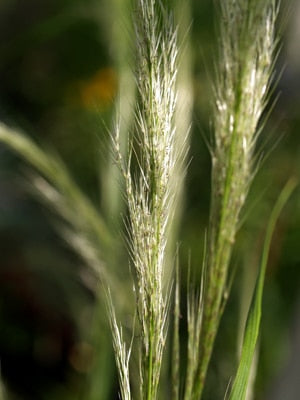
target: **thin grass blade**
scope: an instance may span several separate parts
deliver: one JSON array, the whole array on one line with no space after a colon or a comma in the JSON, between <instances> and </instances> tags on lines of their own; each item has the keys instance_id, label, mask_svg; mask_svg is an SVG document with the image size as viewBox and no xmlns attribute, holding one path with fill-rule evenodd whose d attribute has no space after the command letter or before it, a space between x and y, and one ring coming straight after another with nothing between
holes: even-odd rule
<instances>
[{"instance_id":1,"label":"thin grass blade","mask_svg":"<svg viewBox=\"0 0 300 400\"><path fill-rule=\"evenodd\" d=\"M268 225L262 254L260 269L248 316L245 330L241 357L240 362L230 395L228 400L244 400L246 396L247 388L252 364L255 352L256 345L259 332L261 319L262 301L263 289L266 269L271 242L276 223L283 208L294 190L296 186L295 179L290 179L282 191L272 211Z\"/></svg>"},{"instance_id":2,"label":"thin grass blade","mask_svg":"<svg viewBox=\"0 0 300 400\"><path fill-rule=\"evenodd\" d=\"M174 314L173 331L173 337L172 360L172 399L179 400L180 380L180 342L179 333L180 311L180 287L179 266L179 262L178 258L179 256L177 253L176 273L175 294Z\"/></svg>"}]
</instances>

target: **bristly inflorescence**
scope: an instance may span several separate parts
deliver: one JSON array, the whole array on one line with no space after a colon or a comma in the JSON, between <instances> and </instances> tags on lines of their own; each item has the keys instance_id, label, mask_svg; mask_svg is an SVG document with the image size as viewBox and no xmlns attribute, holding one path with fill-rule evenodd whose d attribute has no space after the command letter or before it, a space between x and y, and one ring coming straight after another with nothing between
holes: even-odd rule
<instances>
[{"instance_id":1,"label":"bristly inflorescence","mask_svg":"<svg viewBox=\"0 0 300 400\"><path fill-rule=\"evenodd\" d=\"M172 22L159 2L152 0L138 0L136 14L137 61L136 78L138 93L138 104L136 114L136 127L134 141L135 150L129 155L127 165L123 161L119 152L118 156L125 180L126 196L128 207L128 224L130 252L136 276L137 311L141 328L141 369L140 373L141 383L141 396L145 399L156 399L162 360L162 356L166 338L167 303L168 295L164 287L164 269L166 261L167 234L173 209L175 193L175 167L182 153L176 149L176 133L173 121L176 103L177 45L177 34ZM138 167L133 173L132 163L133 153ZM115 142L118 151L118 137Z\"/></svg>"},{"instance_id":2,"label":"bristly inflorescence","mask_svg":"<svg viewBox=\"0 0 300 400\"><path fill-rule=\"evenodd\" d=\"M240 213L245 201L253 173L254 153L260 120L266 105L277 45L275 37L275 24L278 12L277 2L273 0L229 0L220 2L219 60L216 68L217 72L215 88L215 104L213 116L214 124L214 135L212 147L212 182L211 205L206 263L206 278L203 302L203 323L200 341L200 359L194 399L200 398L213 345L223 308L226 291L226 282L232 249L238 226Z\"/></svg>"},{"instance_id":3,"label":"bristly inflorescence","mask_svg":"<svg viewBox=\"0 0 300 400\"><path fill-rule=\"evenodd\" d=\"M238 218L246 197L253 172L254 152L257 137L259 131L258 126L266 104L273 67L275 50L277 44L275 40L275 23L278 9L274 0L265 1L237 0L237 1L220 2L221 12L220 43L220 58L215 89L215 100L214 123L215 130L212 157L213 164L212 173L212 205L210 227L214 237L210 244L214 246L221 237L225 238L230 243L234 243L237 226Z\"/></svg>"},{"instance_id":4,"label":"bristly inflorescence","mask_svg":"<svg viewBox=\"0 0 300 400\"><path fill-rule=\"evenodd\" d=\"M234 191L232 208L239 210L244 202L250 179L253 165L253 153L256 141L259 121L265 108L274 59L274 52L277 44L274 38L275 21L277 14L277 7L275 1L237 1L221 2L220 51L220 57L215 88L215 110L214 114L215 138L213 153L214 173L213 177L216 181L219 193L218 198L225 193L226 183L230 177L236 181L231 190Z\"/></svg>"}]
</instances>

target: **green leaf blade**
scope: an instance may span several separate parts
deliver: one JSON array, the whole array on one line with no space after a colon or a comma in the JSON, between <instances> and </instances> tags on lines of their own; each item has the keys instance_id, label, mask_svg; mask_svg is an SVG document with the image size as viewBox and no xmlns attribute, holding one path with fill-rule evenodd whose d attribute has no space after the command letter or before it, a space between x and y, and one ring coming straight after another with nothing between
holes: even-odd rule
<instances>
[{"instance_id":1,"label":"green leaf blade","mask_svg":"<svg viewBox=\"0 0 300 400\"><path fill-rule=\"evenodd\" d=\"M246 396L249 378L259 332L261 319L263 289L266 269L271 242L276 223L282 210L295 188L297 184L295 180L291 179L284 187L272 211L267 228L259 272L249 312L245 329L242 351L240 362L230 395L228 400L244 400Z\"/></svg>"}]
</instances>

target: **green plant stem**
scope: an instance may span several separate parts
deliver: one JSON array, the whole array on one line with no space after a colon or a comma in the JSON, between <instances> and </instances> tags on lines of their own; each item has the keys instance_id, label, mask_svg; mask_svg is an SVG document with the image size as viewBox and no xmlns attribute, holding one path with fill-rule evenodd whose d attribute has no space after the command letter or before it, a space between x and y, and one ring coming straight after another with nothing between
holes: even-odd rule
<instances>
[{"instance_id":1,"label":"green plant stem","mask_svg":"<svg viewBox=\"0 0 300 400\"><path fill-rule=\"evenodd\" d=\"M212 202L211 221L210 226L214 227L209 233L208 242L210 246L206 262L208 267L207 276L205 283L203 321L201 336L201 348L200 352L201 364L197 373L198 377L195 388L194 397L196 399L200 398L203 390L206 374L219 324L224 297L228 270L234 239L235 231L238 219L237 211L233 212L228 204L236 202L236 193L232 189L234 180L239 178L239 171L234 170L234 156L236 153L236 140L237 132L234 128L231 144L229 149L228 166L224 188L224 195L221 201L221 211L219 211L219 205L217 201L218 195L215 191L216 187L213 187L212 195L213 197ZM219 218L214 217L219 215Z\"/></svg>"},{"instance_id":2,"label":"green plant stem","mask_svg":"<svg viewBox=\"0 0 300 400\"><path fill-rule=\"evenodd\" d=\"M178 253L177 255L175 283L174 309L173 333L172 354L172 368L171 366L172 374L172 400L179 400L180 380L180 342L179 331L180 309L180 291L179 272L178 257Z\"/></svg>"},{"instance_id":3,"label":"green plant stem","mask_svg":"<svg viewBox=\"0 0 300 400\"><path fill-rule=\"evenodd\" d=\"M128 206L131 258L136 274L137 313L141 327L140 372L141 376L140 395L144 400L155 400L157 396L166 337L167 305L169 294L164 288L164 280L168 263L166 250L169 237L171 217L173 216L176 193L175 177L176 165L181 153L176 146L174 120L177 94L175 85L177 72L177 33L162 4L155 0L137 0L136 7L137 70L136 77L139 99L136 115L136 139L130 150L136 158L137 172L133 172L130 154L128 165L122 164L122 155L120 151L119 136L116 141L116 149L125 181Z\"/></svg>"},{"instance_id":4,"label":"green plant stem","mask_svg":"<svg viewBox=\"0 0 300 400\"><path fill-rule=\"evenodd\" d=\"M259 121L266 104L269 83L272 72L274 53L277 43L274 31L278 9L275 0L260 1L257 3L250 0L229 0L220 3L221 18L220 33L220 62L215 89L215 128L214 143L212 147L212 187L207 256L205 262L205 275L203 299L203 319L200 338L200 353L192 400L199 400L202 395L208 367L227 295L226 285L230 260L238 226L240 213L245 201L251 180L255 147Z\"/></svg>"}]
</instances>

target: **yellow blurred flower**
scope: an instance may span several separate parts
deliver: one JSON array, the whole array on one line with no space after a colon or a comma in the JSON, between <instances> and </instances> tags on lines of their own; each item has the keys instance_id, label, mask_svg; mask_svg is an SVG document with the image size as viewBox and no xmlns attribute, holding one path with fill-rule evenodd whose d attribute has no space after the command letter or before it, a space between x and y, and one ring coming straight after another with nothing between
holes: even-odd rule
<instances>
[{"instance_id":1,"label":"yellow blurred flower","mask_svg":"<svg viewBox=\"0 0 300 400\"><path fill-rule=\"evenodd\" d=\"M114 69L109 67L99 69L90 79L83 81L82 80L79 84L75 85L75 93L72 89L73 95L76 93L76 104L79 100L81 106L88 109L94 108L95 106L100 109L104 109L108 107L113 103L117 90L117 75Z\"/></svg>"}]
</instances>

